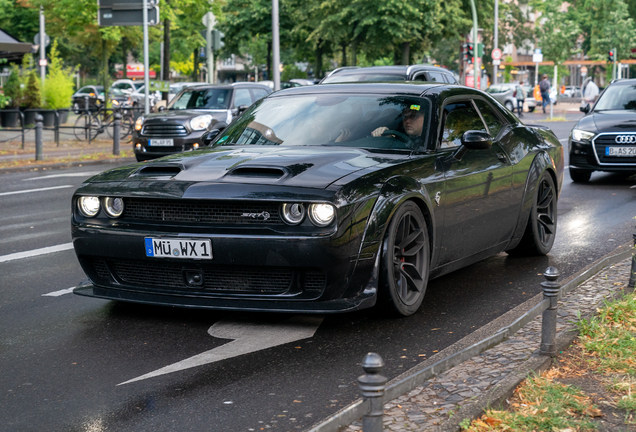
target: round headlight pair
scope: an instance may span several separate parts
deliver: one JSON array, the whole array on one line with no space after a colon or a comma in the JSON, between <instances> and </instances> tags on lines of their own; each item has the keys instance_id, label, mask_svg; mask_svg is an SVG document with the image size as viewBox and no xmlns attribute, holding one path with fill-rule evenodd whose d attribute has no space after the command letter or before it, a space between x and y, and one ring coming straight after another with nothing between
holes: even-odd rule
<instances>
[{"instance_id":1,"label":"round headlight pair","mask_svg":"<svg viewBox=\"0 0 636 432\"><path fill-rule=\"evenodd\" d=\"M312 223L317 226L322 227L329 225L335 219L335 209L333 205L325 203L321 203L317 204L310 204L308 208L309 218ZM304 204L300 203L283 203L281 212L283 220L290 225L296 225L302 222L306 213Z\"/></svg>"},{"instance_id":2,"label":"round headlight pair","mask_svg":"<svg viewBox=\"0 0 636 432\"><path fill-rule=\"evenodd\" d=\"M93 196L81 196L78 200L78 207L81 213L86 217L94 217L99 213L101 205L99 197ZM123 214L124 206L123 198L113 197L105 197L103 200L103 204L104 210L109 217L115 218L119 217Z\"/></svg>"}]
</instances>

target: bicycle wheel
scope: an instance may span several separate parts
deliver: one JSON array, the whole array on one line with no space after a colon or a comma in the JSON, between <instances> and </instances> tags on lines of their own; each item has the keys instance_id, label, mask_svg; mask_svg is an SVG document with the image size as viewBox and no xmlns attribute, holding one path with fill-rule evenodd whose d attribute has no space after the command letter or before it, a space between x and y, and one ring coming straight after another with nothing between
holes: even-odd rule
<instances>
[{"instance_id":1,"label":"bicycle wheel","mask_svg":"<svg viewBox=\"0 0 636 432\"><path fill-rule=\"evenodd\" d=\"M120 123L120 140L124 141L127 137L130 138L132 137L132 130L133 124L130 116L122 116ZM110 114L104 121L103 126L110 138L113 138L114 134L114 114Z\"/></svg>"},{"instance_id":2,"label":"bicycle wheel","mask_svg":"<svg viewBox=\"0 0 636 432\"><path fill-rule=\"evenodd\" d=\"M101 127L101 124L98 118L91 116L85 113L78 116L74 124L73 131L75 136L77 140L81 141L85 141L89 140L89 134L91 140L94 140L98 133Z\"/></svg>"}]
</instances>

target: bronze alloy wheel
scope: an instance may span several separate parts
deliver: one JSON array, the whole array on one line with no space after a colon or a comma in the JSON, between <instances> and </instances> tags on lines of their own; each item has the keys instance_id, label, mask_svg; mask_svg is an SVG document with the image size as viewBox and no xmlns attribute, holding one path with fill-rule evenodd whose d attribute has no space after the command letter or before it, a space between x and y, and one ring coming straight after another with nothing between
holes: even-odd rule
<instances>
[{"instance_id":1,"label":"bronze alloy wheel","mask_svg":"<svg viewBox=\"0 0 636 432\"><path fill-rule=\"evenodd\" d=\"M421 304L427 287L429 268L429 241L428 230L423 215L415 203L407 202L396 211L389 226L383 246L383 270L381 299L389 311L405 316L414 314Z\"/></svg>"}]
</instances>

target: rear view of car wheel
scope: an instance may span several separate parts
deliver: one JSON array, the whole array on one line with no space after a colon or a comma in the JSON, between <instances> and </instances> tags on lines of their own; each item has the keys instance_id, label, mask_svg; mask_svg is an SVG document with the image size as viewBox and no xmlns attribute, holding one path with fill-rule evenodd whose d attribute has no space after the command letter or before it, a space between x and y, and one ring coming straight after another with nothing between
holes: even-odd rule
<instances>
[{"instance_id":1,"label":"rear view of car wheel","mask_svg":"<svg viewBox=\"0 0 636 432\"><path fill-rule=\"evenodd\" d=\"M505 107L510 111L512 112L514 108L513 103L509 101L506 101L505 103Z\"/></svg>"},{"instance_id":2,"label":"rear view of car wheel","mask_svg":"<svg viewBox=\"0 0 636 432\"><path fill-rule=\"evenodd\" d=\"M544 172L541 177L537 186L533 200L533 205L524 235L520 243L513 249L506 252L511 255L545 255L551 250L555 237L557 225L557 192L552 178L549 173Z\"/></svg>"},{"instance_id":3,"label":"rear view of car wheel","mask_svg":"<svg viewBox=\"0 0 636 432\"><path fill-rule=\"evenodd\" d=\"M591 177L592 171L590 170L585 170L570 168L569 170L572 181L576 183L585 183L589 181Z\"/></svg>"},{"instance_id":4,"label":"rear view of car wheel","mask_svg":"<svg viewBox=\"0 0 636 432\"><path fill-rule=\"evenodd\" d=\"M408 316L413 314L417 311L423 300L427 285L429 272L429 239L427 226L424 218L418 206L412 202L407 202L397 209L391 221L382 246L380 290L379 296L380 306L383 310L394 315Z\"/></svg>"}]
</instances>

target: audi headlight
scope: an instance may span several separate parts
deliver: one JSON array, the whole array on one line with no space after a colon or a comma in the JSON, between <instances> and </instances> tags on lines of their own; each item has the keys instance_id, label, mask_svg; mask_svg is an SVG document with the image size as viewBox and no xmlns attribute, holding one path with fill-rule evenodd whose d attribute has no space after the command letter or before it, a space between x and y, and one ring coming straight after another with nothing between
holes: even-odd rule
<instances>
[{"instance_id":1,"label":"audi headlight","mask_svg":"<svg viewBox=\"0 0 636 432\"><path fill-rule=\"evenodd\" d=\"M124 203L122 198L105 197L104 202L104 209L107 215L112 218L116 218L120 217L123 213L124 207Z\"/></svg>"},{"instance_id":2,"label":"audi headlight","mask_svg":"<svg viewBox=\"0 0 636 432\"><path fill-rule=\"evenodd\" d=\"M308 211L310 220L313 224L317 226L322 227L329 225L334 220L335 214L335 209L333 205L325 203L321 203L319 204L311 204Z\"/></svg>"},{"instance_id":3,"label":"audi headlight","mask_svg":"<svg viewBox=\"0 0 636 432\"><path fill-rule=\"evenodd\" d=\"M192 130L203 130L207 128L210 124L212 120L213 119L211 115L202 115L194 118L190 120L190 125Z\"/></svg>"},{"instance_id":4,"label":"audi headlight","mask_svg":"<svg viewBox=\"0 0 636 432\"><path fill-rule=\"evenodd\" d=\"M81 196L78 200L78 207L82 215L86 217L93 217L97 215L100 209L100 201L98 197L94 196Z\"/></svg>"},{"instance_id":5,"label":"audi headlight","mask_svg":"<svg viewBox=\"0 0 636 432\"><path fill-rule=\"evenodd\" d=\"M589 142L595 135L595 133L582 130L576 128L572 130L572 139L576 141L578 141Z\"/></svg>"},{"instance_id":6,"label":"audi headlight","mask_svg":"<svg viewBox=\"0 0 636 432\"><path fill-rule=\"evenodd\" d=\"M283 220L287 223L291 225L296 225L302 222L305 215L305 209L303 203L284 203L282 206L282 214Z\"/></svg>"},{"instance_id":7,"label":"audi headlight","mask_svg":"<svg viewBox=\"0 0 636 432\"><path fill-rule=\"evenodd\" d=\"M142 116L138 117L135 123L135 129L136 131L140 131L142 128L144 120L144 118L145 117Z\"/></svg>"}]
</instances>

